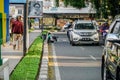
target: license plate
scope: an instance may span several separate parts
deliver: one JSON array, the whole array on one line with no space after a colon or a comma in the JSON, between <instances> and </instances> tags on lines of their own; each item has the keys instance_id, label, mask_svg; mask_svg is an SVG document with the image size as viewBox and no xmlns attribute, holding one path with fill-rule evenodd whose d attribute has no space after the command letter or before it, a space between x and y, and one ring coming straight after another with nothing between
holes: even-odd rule
<instances>
[{"instance_id":1,"label":"license plate","mask_svg":"<svg viewBox=\"0 0 120 80\"><path fill-rule=\"evenodd\" d=\"M82 38L82 40L91 40L88 38Z\"/></svg>"}]
</instances>

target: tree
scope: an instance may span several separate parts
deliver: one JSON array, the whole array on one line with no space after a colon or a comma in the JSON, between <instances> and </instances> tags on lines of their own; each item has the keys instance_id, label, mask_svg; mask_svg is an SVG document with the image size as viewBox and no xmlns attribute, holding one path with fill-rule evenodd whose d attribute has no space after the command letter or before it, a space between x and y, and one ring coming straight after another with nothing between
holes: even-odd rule
<instances>
[{"instance_id":1,"label":"tree","mask_svg":"<svg viewBox=\"0 0 120 80\"><path fill-rule=\"evenodd\" d=\"M108 18L108 11L107 13L108 8L108 4L107 0L103 0L101 4L101 7L104 8L100 11L104 14L102 14L104 18Z\"/></svg>"},{"instance_id":2,"label":"tree","mask_svg":"<svg viewBox=\"0 0 120 80\"><path fill-rule=\"evenodd\" d=\"M64 4L66 8L69 4L68 0L64 0Z\"/></svg>"},{"instance_id":3,"label":"tree","mask_svg":"<svg viewBox=\"0 0 120 80\"><path fill-rule=\"evenodd\" d=\"M55 3L56 7L59 7L59 0L55 0L56 4Z\"/></svg>"},{"instance_id":4,"label":"tree","mask_svg":"<svg viewBox=\"0 0 120 80\"><path fill-rule=\"evenodd\" d=\"M79 9L83 7L85 7L85 3L84 0L64 0L65 7L66 6L68 6L69 5Z\"/></svg>"},{"instance_id":5,"label":"tree","mask_svg":"<svg viewBox=\"0 0 120 80\"><path fill-rule=\"evenodd\" d=\"M110 16L111 14L114 18L115 16L115 15L119 14L119 5L120 1L118 0L107 0L108 4L108 8L110 11Z\"/></svg>"},{"instance_id":6,"label":"tree","mask_svg":"<svg viewBox=\"0 0 120 80\"><path fill-rule=\"evenodd\" d=\"M91 2L93 5L96 11L96 15L99 19L101 13L102 12L100 12L102 8L101 7L101 0L91 0Z\"/></svg>"}]
</instances>

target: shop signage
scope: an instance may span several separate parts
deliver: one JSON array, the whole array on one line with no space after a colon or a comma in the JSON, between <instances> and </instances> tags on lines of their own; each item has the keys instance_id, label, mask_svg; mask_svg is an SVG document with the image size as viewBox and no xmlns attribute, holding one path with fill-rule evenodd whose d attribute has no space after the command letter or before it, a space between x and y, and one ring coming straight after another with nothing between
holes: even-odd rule
<instances>
[{"instance_id":1,"label":"shop signage","mask_svg":"<svg viewBox=\"0 0 120 80\"><path fill-rule=\"evenodd\" d=\"M26 0L10 0L10 3L26 3Z\"/></svg>"}]
</instances>

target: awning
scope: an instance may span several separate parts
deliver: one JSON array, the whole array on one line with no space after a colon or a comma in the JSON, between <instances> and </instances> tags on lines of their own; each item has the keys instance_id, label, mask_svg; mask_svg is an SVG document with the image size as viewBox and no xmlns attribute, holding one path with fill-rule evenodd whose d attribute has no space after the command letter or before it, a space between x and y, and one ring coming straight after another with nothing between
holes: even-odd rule
<instances>
[{"instance_id":1,"label":"awning","mask_svg":"<svg viewBox=\"0 0 120 80\"><path fill-rule=\"evenodd\" d=\"M26 3L26 0L10 0L10 3Z\"/></svg>"},{"instance_id":2,"label":"awning","mask_svg":"<svg viewBox=\"0 0 120 80\"><path fill-rule=\"evenodd\" d=\"M63 14L61 13L66 14L73 14L71 13L76 14L95 14L96 12L96 11L92 9L90 11L90 9L86 7L86 8L77 9L75 8L52 8L48 10L44 10L43 8L43 13L48 14Z\"/></svg>"}]
</instances>

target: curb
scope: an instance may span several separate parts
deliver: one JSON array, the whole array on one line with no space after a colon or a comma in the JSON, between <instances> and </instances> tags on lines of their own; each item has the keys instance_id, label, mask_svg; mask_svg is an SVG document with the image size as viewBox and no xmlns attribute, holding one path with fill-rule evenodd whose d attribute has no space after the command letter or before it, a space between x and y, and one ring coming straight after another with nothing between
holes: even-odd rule
<instances>
[{"instance_id":1,"label":"curb","mask_svg":"<svg viewBox=\"0 0 120 80\"><path fill-rule=\"evenodd\" d=\"M38 80L47 80L48 78L48 60L49 62L48 55L48 45L46 40L44 43L43 57L42 58L41 67L39 73L40 71Z\"/></svg>"}]
</instances>

